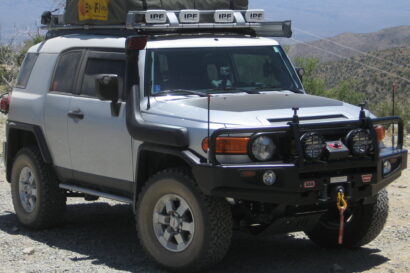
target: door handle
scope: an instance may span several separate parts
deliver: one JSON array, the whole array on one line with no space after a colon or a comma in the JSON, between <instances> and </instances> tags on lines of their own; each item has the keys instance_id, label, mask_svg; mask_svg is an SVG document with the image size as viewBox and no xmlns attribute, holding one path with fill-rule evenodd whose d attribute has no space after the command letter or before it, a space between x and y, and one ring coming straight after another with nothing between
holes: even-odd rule
<instances>
[{"instance_id":1,"label":"door handle","mask_svg":"<svg viewBox=\"0 0 410 273\"><path fill-rule=\"evenodd\" d=\"M68 113L68 117L72 118L73 119L78 119L83 120L84 118L84 113L80 110L75 110L73 111L69 111Z\"/></svg>"}]
</instances>

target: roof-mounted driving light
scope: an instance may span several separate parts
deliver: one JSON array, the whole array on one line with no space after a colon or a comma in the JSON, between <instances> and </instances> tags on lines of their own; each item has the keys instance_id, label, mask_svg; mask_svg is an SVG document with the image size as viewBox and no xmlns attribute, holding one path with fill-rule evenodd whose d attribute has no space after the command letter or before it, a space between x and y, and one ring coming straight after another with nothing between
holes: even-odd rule
<instances>
[{"instance_id":1,"label":"roof-mounted driving light","mask_svg":"<svg viewBox=\"0 0 410 273\"><path fill-rule=\"evenodd\" d=\"M263 22L265 19L265 15L264 10L247 10L245 14L246 21L250 23L256 23Z\"/></svg>"},{"instance_id":2,"label":"roof-mounted driving light","mask_svg":"<svg viewBox=\"0 0 410 273\"><path fill-rule=\"evenodd\" d=\"M216 10L214 16L216 24L217 23L233 23L234 21L234 12L231 10Z\"/></svg>"},{"instance_id":3,"label":"roof-mounted driving light","mask_svg":"<svg viewBox=\"0 0 410 273\"><path fill-rule=\"evenodd\" d=\"M151 24L163 24L167 22L167 12L164 10L147 10L145 15L146 23Z\"/></svg>"},{"instance_id":4,"label":"roof-mounted driving light","mask_svg":"<svg viewBox=\"0 0 410 273\"><path fill-rule=\"evenodd\" d=\"M181 23L199 23L200 21L200 11L198 10L181 10L181 12L179 14L179 19Z\"/></svg>"}]
</instances>

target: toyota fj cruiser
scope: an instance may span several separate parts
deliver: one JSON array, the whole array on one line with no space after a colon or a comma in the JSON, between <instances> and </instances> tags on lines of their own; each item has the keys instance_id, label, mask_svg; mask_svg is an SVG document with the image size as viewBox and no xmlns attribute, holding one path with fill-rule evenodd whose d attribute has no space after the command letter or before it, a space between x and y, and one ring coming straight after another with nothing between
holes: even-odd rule
<instances>
[{"instance_id":1,"label":"toyota fj cruiser","mask_svg":"<svg viewBox=\"0 0 410 273\"><path fill-rule=\"evenodd\" d=\"M296 70L277 41L263 37L291 37L290 22L265 22L262 10L218 10L214 11L184 10L180 11L148 10L128 12L126 25L63 25L61 16L44 13L43 20L49 30L45 41L31 48L25 58L15 89L2 104L3 111L10 104L6 128L7 136L4 155L16 214L23 225L36 229L51 227L62 219L67 197L83 197L89 200L103 197L131 204L135 211L139 240L148 254L161 265L172 270L199 270L217 263L223 258L229 247L233 230L243 230L262 235L303 231L319 246L355 248L369 243L382 231L388 212L387 186L401 175L407 164L407 151L403 149L403 123L399 117L376 118L365 109L334 100L306 94L301 83L301 70ZM388 128L395 130L391 143L384 140Z\"/></svg>"}]
</instances>

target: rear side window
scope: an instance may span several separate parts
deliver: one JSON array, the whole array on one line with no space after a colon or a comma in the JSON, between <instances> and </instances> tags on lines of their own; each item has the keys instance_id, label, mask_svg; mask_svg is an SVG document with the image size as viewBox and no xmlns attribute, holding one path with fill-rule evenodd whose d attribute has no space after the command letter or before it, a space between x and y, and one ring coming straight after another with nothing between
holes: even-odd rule
<instances>
[{"instance_id":1,"label":"rear side window","mask_svg":"<svg viewBox=\"0 0 410 273\"><path fill-rule=\"evenodd\" d=\"M82 51L71 51L61 55L57 65L51 87L51 91L54 91L66 93L73 93L74 86L77 73L79 68L80 62L82 55Z\"/></svg>"},{"instance_id":2,"label":"rear side window","mask_svg":"<svg viewBox=\"0 0 410 273\"><path fill-rule=\"evenodd\" d=\"M81 88L81 95L93 97L96 97L96 92L95 83L96 75L101 74L114 74L118 75L120 84L124 81L123 80L125 72L125 61L120 60L108 59L93 58L89 58L85 70L84 77ZM120 85L120 91L122 87Z\"/></svg>"},{"instance_id":3,"label":"rear side window","mask_svg":"<svg viewBox=\"0 0 410 273\"><path fill-rule=\"evenodd\" d=\"M21 67L21 69L17 80L16 87L19 88L25 89L26 88L32 71L38 57L38 53L28 53L25 57Z\"/></svg>"}]
</instances>

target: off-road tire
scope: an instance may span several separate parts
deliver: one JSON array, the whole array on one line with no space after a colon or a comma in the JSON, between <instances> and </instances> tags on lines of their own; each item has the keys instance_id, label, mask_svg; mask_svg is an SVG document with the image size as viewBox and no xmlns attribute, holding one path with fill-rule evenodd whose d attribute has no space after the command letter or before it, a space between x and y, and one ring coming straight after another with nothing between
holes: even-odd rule
<instances>
[{"instance_id":1,"label":"off-road tire","mask_svg":"<svg viewBox=\"0 0 410 273\"><path fill-rule=\"evenodd\" d=\"M222 198L215 198L207 196L201 193L194 180L188 172L181 169L168 169L157 174L150 178L140 194L137 206L136 218L138 235L141 243L147 254L155 261L165 268L171 271L193 272L206 269L220 262L227 252L229 248L232 236L232 218L231 209L228 203ZM176 194L184 198L192 209L193 216L195 220L195 232L191 243L183 252L175 253L168 250L160 244L153 230L153 213L155 205L161 197L168 194Z\"/></svg>"},{"instance_id":2,"label":"off-road tire","mask_svg":"<svg viewBox=\"0 0 410 273\"><path fill-rule=\"evenodd\" d=\"M321 219L314 229L305 232L310 239L319 246L327 248L345 247L348 248L358 248L367 244L374 240L382 231L387 220L389 207L388 200L388 194L386 190L382 190L377 196L376 202L369 204L359 204L352 210L353 216L351 222L345 223L345 229L343 245L338 245L338 225L334 225L334 228L331 228ZM337 213L337 211L331 211L330 213ZM324 217L328 219L328 215L324 215ZM337 214L335 219L338 217Z\"/></svg>"},{"instance_id":3,"label":"off-road tire","mask_svg":"<svg viewBox=\"0 0 410 273\"><path fill-rule=\"evenodd\" d=\"M53 227L61 223L63 218L66 205L66 197L63 191L58 186L58 181L52 169L49 165L45 164L37 147L27 147L20 150L17 154L13 163L11 178L11 191L14 208L20 223L29 228L34 229L43 229ZM19 195L19 181L20 173L24 167L29 167L33 172L37 186L37 197L35 209L29 214L23 207Z\"/></svg>"}]
</instances>

